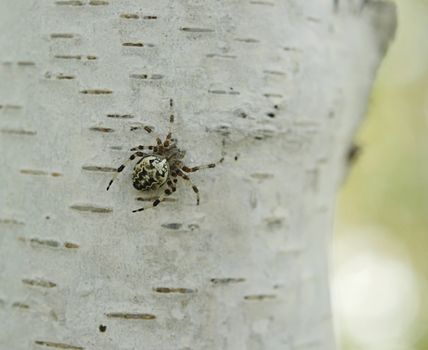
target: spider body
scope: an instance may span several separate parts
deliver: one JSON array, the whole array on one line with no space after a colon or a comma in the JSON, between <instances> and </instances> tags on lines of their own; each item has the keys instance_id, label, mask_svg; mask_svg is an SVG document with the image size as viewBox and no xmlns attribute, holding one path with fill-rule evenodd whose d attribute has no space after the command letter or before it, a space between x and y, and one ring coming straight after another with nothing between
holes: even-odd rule
<instances>
[{"instance_id":1,"label":"spider body","mask_svg":"<svg viewBox=\"0 0 428 350\"><path fill-rule=\"evenodd\" d=\"M151 145L147 146L141 145L134 147L129 150L134 152L125 163L118 167L116 173L107 186L107 191L115 179L123 170L127 164L137 158L140 158L134 167L132 178L134 188L140 191L159 190L165 186L162 194L155 198L152 205L133 210L133 212L139 212L156 206L163 201L176 190L176 185L180 177L182 179L191 186L196 196L196 204L199 205L200 200L198 188L193 183L187 174L193 172L206 168L214 168L217 163L213 163L189 168L182 162L186 152L182 150L177 146L176 139L172 137L172 132L170 131L163 141L158 137L156 140L156 145ZM130 130L143 129L150 134L153 131L150 127L144 126L142 127L134 127ZM174 115L170 114L170 124L174 123ZM170 108L174 102L170 99ZM223 158L218 162L223 162Z\"/></svg>"},{"instance_id":2,"label":"spider body","mask_svg":"<svg viewBox=\"0 0 428 350\"><path fill-rule=\"evenodd\" d=\"M156 190L165 184L168 179L170 175L170 167L167 159L157 155L147 155L139 160L135 166L132 177L133 183L134 188L138 190L144 191L151 190Z\"/></svg>"}]
</instances>

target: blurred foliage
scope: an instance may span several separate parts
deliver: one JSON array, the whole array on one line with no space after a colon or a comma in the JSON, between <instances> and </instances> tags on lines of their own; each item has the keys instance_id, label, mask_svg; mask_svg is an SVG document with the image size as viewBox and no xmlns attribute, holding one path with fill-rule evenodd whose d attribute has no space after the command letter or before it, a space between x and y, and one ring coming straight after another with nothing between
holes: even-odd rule
<instances>
[{"instance_id":1,"label":"blurred foliage","mask_svg":"<svg viewBox=\"0 0 428 350\"><path fill-rule=\"evenodd\" d=\"M339 237L350 232L347 228L376 226L384 228L393 240L399 240L409 251L413 265L421 279L422 303L420 315L415 330L419 338L411 348L421 350L428 348L428 290L427 286L428 274L428 81L428 0L397 0L399 24L395 40L378 73L367 115L356 137L356 143L362 147L361 154L355 163L341 192L338 205L338 223L336 233ZM343 345L345 349L356 349L348 338Z\"/></svg>"}]
</instances>

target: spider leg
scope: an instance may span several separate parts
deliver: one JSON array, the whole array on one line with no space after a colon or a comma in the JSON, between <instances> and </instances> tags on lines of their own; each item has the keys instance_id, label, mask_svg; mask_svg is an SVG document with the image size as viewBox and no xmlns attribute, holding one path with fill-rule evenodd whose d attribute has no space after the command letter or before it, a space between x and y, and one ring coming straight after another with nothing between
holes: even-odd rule
<instances>
[{"instance_id":1,"label":"spider leg","mask_svg":"<svg viewBox=\"0 0 428 350\"><path fill-rule=\"evenodd\" d=\"M197 202L196 200L196 205L199 205L200 201L199 189L197 187L185 173L180 169L179 168L180 172L179 171L178 176L182 177L192 188L196 196Z\"/></svg>"},{"instance_id":2,"label":"spider leg","mask_svg":"<svg viewBox=\"0 0 428 350\"><path fill-rule=\"evenodd\" d=\"M167 137L171 138L173 125L175 120L174 111L173 113L174 107L174 102L172 98L169 101L170 112L169 123L169 132Z\"/></svg>"},{"instance_id":3,"label":"spider leg","mask_svg":"<svg viewBox=\"0 0 428 350\"><path fill-rule=\"evenodd\" d=\"M168 187L169 188L165 189L163 194L155 199L151 205L148 205L138 209L132 211L133 213L143 211L148 209L153 208L160 204L162 202L166 200L166 198L174 192L176 191L176 188L172 182L173 181L168 181L167 183Z\"/></svg>"},{"instance_id":4,"label":"spider leg","mask_svg":"<svg viewBox=\"0 0 428 350\"><path fill-rule=\"evenodd\" d=\"M136 130L143 129L148 133L152 133L154 129L153 127L145 125L139 125L135 126L131 126L130 131L134 131ZM152 149L151 147L157 148L154 146L139 146L134 148L130 150L132 150L141 149L139 150L146 149ZM157 146L160 147L163 145L163 142L162 142L160 137L158 135L156 138Z\"/></svg>"},{"instance_id":5,"label":"spider leg","mask_svg":"<svg viewBox=\"0 0 428 350\"><path fill-rule=\"evenodd\" d=\"M153 201L159 197L157 196L152 196L148 197L136 197L135 200L138 201L150 202ZM164 200L164 202L175 202L176 200L175 198L171 197L166 197Z\"/></svg>"},{"instance_id":6,"label":"spider leg","mask_svg":"<svg viewBox=\"0 0 428 350\"><path fill-rule=\"evenodd\" d=\"M121 165L117 168L116 172L113 177L110 181L106 189L108 191L113 182L121 172L122 172L126 165L137 157L143 157L148 155L142 152L134 152L125 163Z\"/></svg>"},{"instance_id":7,"label":"spider leg","mask_svg":"<svg viewBox=\"0 0 428 350\"><path fill-rule=\"evenodd\" d=\"M130 129L130 131L134 131L136 130L143 129L148 133L152 133L153 131L153 127L145 125L141 125L137 126L132 126Z\"/></svg>"},{"instance_id":8,"label":"spider leg","mask_svg":"<svg viewBox=\"0 0 428 350\"><path fill-rule=\"evenodd\" d=\"M167 149L170 145L171 142L172 144L174 140L172 139L173 127L175 119L175 116L173 111L174 103L173 99L171 98L169 101L170 113L169 120L169 124L168 133L164 140L163 145Z\"/></svg>"},{"instance_id":9,"label":"spider leg","mask_svg":"<svg viewBox=\"0 0 428 350\"><path fill-rule=\"evenodd\" d=\"M172 139L172 134L170 131L165 138L165 139L162 145L164 148L168 148L173 144L174 144L173 140Z\"/></svg>"},{"instance_id":10,"label":"spider leg","mask_svg":"<svg viewBox=\"0 0 428 350\"><path fill-rule=\"evenodd\" d=\"M182 165L181 170L187 173L190 173L198 171L204 169L217 167L215 166L223 162L224 158L222 157L220 160L214 163L206 164L193 167L190 168L186 166L183 166Z\"/></svg>"},{"instance_id":11,"label":"spider leg","mask_svg":"<svg viewBox=\"0 0 428 350\"><path fill-rule=\"evenodd\" d=\"M129 150L131 151L142 150L146 149L150 150L154 150L155 146L148 146L141 145L134 147Z\"/></svg>"}]
</instances>

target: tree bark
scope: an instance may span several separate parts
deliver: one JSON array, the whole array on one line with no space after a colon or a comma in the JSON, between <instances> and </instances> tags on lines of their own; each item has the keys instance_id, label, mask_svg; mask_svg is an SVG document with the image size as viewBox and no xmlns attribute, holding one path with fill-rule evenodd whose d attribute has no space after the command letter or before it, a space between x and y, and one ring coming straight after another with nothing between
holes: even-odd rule
<instances>
[{"instance_id":1,"label":"tree bark","mask_svg":"<svg viewBox=\"0 0 428 350\"><path fill-rule=\"evenodd\" d=\"M328 254L335 194L347 167L345 157L355 129L364 114L374 75L395 29L394 5L384 2L281 1L49 0L5 0L0 3L0 141L1 152L0 197L0 348L4 349L322 349L334 349L328 282ZM129 157L131 146L154 143L153 136L129 129L140 123L153 126L156 134L163 136L168 132L169 98L174 99L174 134L185 153L187 165L200 165L226 157L218 167L191 174L201 193L201 206L196 206L191 188L182 181L172 200L138 214L130 211L141 206L131 182L132 165L127 167L107 193L105 189L115 169Z\"/></svg>"}]
</instances>

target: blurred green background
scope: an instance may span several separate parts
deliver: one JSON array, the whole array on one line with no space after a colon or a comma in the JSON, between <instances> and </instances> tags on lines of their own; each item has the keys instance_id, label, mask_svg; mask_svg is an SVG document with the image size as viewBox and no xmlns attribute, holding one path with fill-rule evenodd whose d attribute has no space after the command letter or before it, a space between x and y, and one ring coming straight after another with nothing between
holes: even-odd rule
<instances>
[{"instance_id":1,"label":"blurred green background","mask_svg":"<svg viewBox=\"0 0 428 350\"><path fill-rule=\"evenodd\" d=\"M339 196L335 233L332 289L338 335L339 349L346 350L424 350L428 349L428 0L397 0L398 16L398 27L395 39L378 73L367 115L356 137L356 143L361 146L361 153L351 170Z\"/></svg>"}]
</instances>

